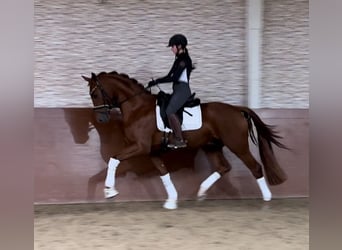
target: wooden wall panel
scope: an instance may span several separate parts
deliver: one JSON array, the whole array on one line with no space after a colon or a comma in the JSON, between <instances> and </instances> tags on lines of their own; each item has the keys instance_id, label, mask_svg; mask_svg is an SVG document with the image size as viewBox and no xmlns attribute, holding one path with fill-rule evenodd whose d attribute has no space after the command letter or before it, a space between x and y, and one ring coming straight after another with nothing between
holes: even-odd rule
<instances>
[{"instance_id":1,"label":"wooden wall panel","mask_svg":"<svg viewBox=\"0 0 342 250\"><path fill-rule=\"evenodd\" d=\"M120 116L113 113L113 122L109 125L103 125L96 123L93 119L92 108L36 108L34 121L35 187L34 201L38 204L51 203L99 202L104 201L102 190L105 175L106 161L123 143L123 139L120 135ZM290 147L291 151L275 148L275 152L280 164L289 176L288 181L278 186L270 186L274 198L295 197L307 197L309 192L309 160L308 148L309 138L308 110L300 109L261 109L256 111L266 123L276 125L280 133L284 137L283 142ZM119 201L154 200L163 200L167 197L157 172L153 169L152 164L148 158L138 158L125 163L118 169L117 188L120 193L115 199ZM179 200L195 199L200 184L211 172L210 167L203 153L188 150L182 153L172 152L164 157L165 162L172 172L171 176L179 193ZM232 154L226 149L225 154L232 165L232 170L215 184L208 192L208 199L233 199L260 198L261 194L254 179L248 169ZM256 146L251 146L252 151L258 160L259 158Z\"/></svg>"}]
</instances>

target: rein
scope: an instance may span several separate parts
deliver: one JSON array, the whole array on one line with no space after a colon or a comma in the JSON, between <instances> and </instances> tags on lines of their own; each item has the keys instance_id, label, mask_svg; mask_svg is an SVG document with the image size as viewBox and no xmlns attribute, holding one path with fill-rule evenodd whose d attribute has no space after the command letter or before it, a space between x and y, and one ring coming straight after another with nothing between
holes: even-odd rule
<instances>
[{"instance_id":1,"label":"rein","mask_svg":"<svg viewBox=\"0 0 342 250\"><path fill-rule=\"evenodd\" d=\"M147 89L145 87L144 90L141 91L132 95L133 96L128 97L123 100L119 102L117 102L117 105L122 105L122 104L130 99L135 97L143 93L145 93L143 92Z\"/></svg>"}]
</instances>

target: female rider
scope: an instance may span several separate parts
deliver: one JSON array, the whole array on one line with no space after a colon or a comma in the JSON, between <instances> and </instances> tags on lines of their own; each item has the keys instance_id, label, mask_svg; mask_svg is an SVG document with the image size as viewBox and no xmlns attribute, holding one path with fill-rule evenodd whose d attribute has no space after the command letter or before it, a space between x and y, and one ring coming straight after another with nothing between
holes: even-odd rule
<instances>
[{"instance_id":1,"label":"female rider","mask_svg":"<svg viewBox=\"0 0 342 250\"><path fill-rule=\"evenodd\" d=\"M181 34L174 34L169 40L168 47L171 47L172 52L175 54L175 59L170 71L165 77L160 78L153 80L148 83L148 87L151 87L157 84L162 83L173 82L173 87L172 85L173 93L171 94L171 98L166 110L167 115L169 124L173 132L174 137L172 141L169 142L168 147L176 149L177 148L183 148L187 146L186 142L183 138L182 134L181 125L177 116L176 113L185 103L191 95L191 92L189 84L190 76L191 73L194 68L193 64L186 47L188 42L185 36Z\"/></svg>"}]
</instances>

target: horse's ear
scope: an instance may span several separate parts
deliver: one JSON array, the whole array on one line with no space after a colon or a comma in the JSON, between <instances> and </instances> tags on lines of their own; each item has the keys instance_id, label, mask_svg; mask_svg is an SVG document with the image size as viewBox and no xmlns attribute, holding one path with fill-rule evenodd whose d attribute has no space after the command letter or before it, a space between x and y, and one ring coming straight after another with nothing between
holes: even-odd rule
<instances>
[{"instance_id":1,"label":"horse's ear","mask_svg":"<svg viewBox=\"0 0 342 250\"><path fill-rule=\"evenodd\" d=\"M91 74L91 78L94 79L96 79L96 74L92 72Z\"/></svg>"},{"instance_id":2,"label":"horse's ear","mask_svg":"<svg viewBox=\"0 0 342 250\"><path fill-rule=\"evenodd\" d=\"M90 80L90 78L82 75L82 77L85 81L89 82Z\"/></svg>"}]
</instances>

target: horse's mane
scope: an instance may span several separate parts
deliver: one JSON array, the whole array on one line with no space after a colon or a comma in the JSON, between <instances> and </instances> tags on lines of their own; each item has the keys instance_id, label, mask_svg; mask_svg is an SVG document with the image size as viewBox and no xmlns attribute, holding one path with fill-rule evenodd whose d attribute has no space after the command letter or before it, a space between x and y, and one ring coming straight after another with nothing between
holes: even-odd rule
<instances>
[{"instance_id":1,"label":"horse's mane","mask_svg":"<svg viewBox=\"0 0 342 250\"><path fill-rule=\"evenodd\" d=\"M134 78L128 77L130 76L124 73L119 73L116 71L112 71L108 73L106 72L101 72L97 75L99 76L104 75L111 75L115 77L117 77L128 80L133 83L133 84L138 86L139 88L144 89L146 88Z\"/></svg>"}]
</instances>

